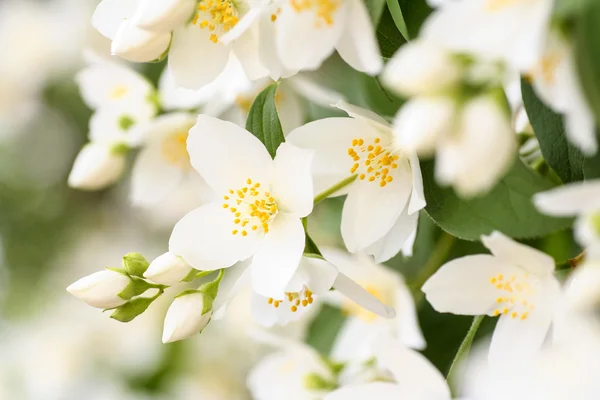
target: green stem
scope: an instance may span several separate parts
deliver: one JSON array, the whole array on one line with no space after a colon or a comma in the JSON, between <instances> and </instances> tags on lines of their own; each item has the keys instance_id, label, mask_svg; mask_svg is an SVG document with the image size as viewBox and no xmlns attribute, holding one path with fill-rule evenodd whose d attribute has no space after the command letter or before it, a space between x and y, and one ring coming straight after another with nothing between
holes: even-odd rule
<instances>
[{"instance_id":1,"label":"green stem","mask_svg":"<svg viewBox=\"0 0 600 400\"><path fill-rule=\"evenodd\" d=\"M471 347L472 343L480 325L484 318L484 316L482 315L474 318L471 326L459 348L453 361L450 367L446 380L450 385L454 379L454 375L456 374L456 369L460 361L466 358L469 354Z\"/></svg>"},{"instance_id":2,"label":"green stem","mask_svg":"<svg viewBox=\"0 0 600 400\"><path fill-rule=\"evenodd\" d=\"M317 204L338 191L343 188L355 181L358 175L355 174L341 181L320 193L314 197L314 205Z\"/></svg>"},{"instance_id":3,"label":"green stem","mask_svg":"<svg viewBox=\"0 0 600 400\"><path fill-rule=\"evenodd\" d=\"M448 257L456 238L448 233L444 232L437 242L433 250L429 259L417 277L411 285L415 299L415 302L418 302L422 296L421 288L426 281L435 273Z\"/></svg>"},{"instance_id":4,"label":"green stem","mask_svg":"<svg viewBox=\"0 0 600 400\"><path fill-rule=\"evenodd\" d=\"M583 252L573 258L569 259L565 262L557 265L556 268L557 271L560 270L574 269L585 260L585 252Z\"/></svg>"}]
</instances>

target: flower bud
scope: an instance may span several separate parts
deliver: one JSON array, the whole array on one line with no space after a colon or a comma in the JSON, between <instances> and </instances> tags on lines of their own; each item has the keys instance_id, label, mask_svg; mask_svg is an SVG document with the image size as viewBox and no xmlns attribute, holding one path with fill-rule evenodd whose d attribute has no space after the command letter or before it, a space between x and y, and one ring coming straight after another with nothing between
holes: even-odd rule
<instances>
[{"instance_id":1,"label":"flower bud","mask_svg":"<svg viewBox=\"0 0 600 400\"><path fill-rule=\"evenodd\" d=\"M139 5L136 12L132 18L134 24L143 29L154 32L169 32L180 26L182 26L189 20L193 13L197 4L197 0L163 0L159 1L153 0L142 0Z\"/></svg>"},{"instance_id":2,"label":"flower bud","mask_svg":"<svg viewBox=\"0 0 600 400\"><path fill-rule=\"evenodd\" d=\"M166 252L154 260L144 274L144 277L156 283L171 286L181 282L193 270L191 266L185 262L182 258L177 256L170 252Z\"/></svg>"},{"instance_id":3,"label":"flower bud","mask_svg":"<svg viewBox=\"0 0 600 400\"><path fill-rule=\"evenodd\" d=\"M162 339L163 343L168 343L177 341L191 337L195 334L200 333L209 322L212 315L212 303L213 299L207 294L199 291L188 291L175 298L168 310L165 319Z\"/></svg>"},{"instance_id":4,"label":"flower bud","mask_svg":"<svg viewBox=\"0 0 600 400\"><path fill-rule=\"evenodd\" d=\"M142 277L147 269L149 268L149 264L143 255L135 252L132 252L125 255L122 262L123 268L129 275L135 276Z\"/></svg>"},{"instance_id":5,"label":"flower bud","mask_svg":"<svg viewBox=\"0 0 600 400\"><path fill-rule=\"evenodd\" d=\"M161 59L169 47L171 39L171 32L159 32L159 33L147 31L136 26L130 21L124 21L121 25L112 43L111 52L127 60L135 62L148 62Z\"/></svg>"},{"instance_id":6,"label":"flower bud","mask_svg":"<svg viewBox=\"0 0 600 400\"><path fill-rule=\"evenodd\" d=\"M106 270L100 271L80 279L68 287L67 291L76 297L84 301L89 305L97 308L108 309L120 306L127 301L118 295L130 284L131 280L127 275L111 270Z\"/></svg>"},{"instance_id":7,"label":"flower bud","mask_svg":"<svg viewBox=\"0 0 600 400\"><path fill-rule=\"evenodd\" d=\"M109 144L99 143L90 143L83 147L76 159L68 179L68 183L71 187L84 190L97 190L102 189L112 184L117 181L123 172L125 167L125 155L120 151L115 151Z\"/></svg>"},{"instance_id":8,"label":"flower bud","mask_svg":"<svg viewBox=\"0 0 600 400\"><path fill-rule=\"evenodd\" d=\"M453 58L452 54L429 42L415 41L405 45L397 52L386 66L382 75L382 80L387 87L398 94L404 96L424 95L440 93L454 86L461 79L462 69L459 63Z\"/></svg>"}]
</instances>

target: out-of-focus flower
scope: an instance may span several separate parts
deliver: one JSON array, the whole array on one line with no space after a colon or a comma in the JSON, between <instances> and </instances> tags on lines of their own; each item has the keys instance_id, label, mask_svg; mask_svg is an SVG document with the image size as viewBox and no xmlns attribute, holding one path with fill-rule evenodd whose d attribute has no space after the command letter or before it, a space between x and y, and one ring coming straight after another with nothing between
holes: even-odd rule
<instances>
[{"instance_id":1,"label":"out-of-focus flower","mask_svg":"<svg viewBox=\"0 0 600 400\"><path fill-rule=\"evenodd\" d=\"M311 212L313 205L313 192L310 172L312 153L286 143L280 144L274 161L262 143L249 132L231 123L200 115L196 125L189 131L188 148L192 165L205 180L217 195L222 195L223 201L206 204L185 216L174 228L169 245L169 251L179 255L193 267L199 270L211 270L230 267L237 262L253 256L252 283L255 290L260 294L268 297L277 296L284 292L297 268L304 249L305 235L300 219ZM223 154L228 154L227 159L223 159Z\"/></svg>"},{"instance_id":2,"label":"out-of-focus flower","mask_svg":"<svg viewBox=\"0 0 600 400\"><path fill-rule=\"evenodd\" d=\"M421 173L416 154L397 146L392 128L384 119L369 111L340 102L337 107L349 113L350 118L328 118L312 122L293 131L288 137L287 141L301 147L315 150L315 160L313 168L314 184L317 191L325 190L354 175L357 179L344 190L337 191L334 195L348 194L342 213L341 233L348 250L353 253L363 251L374 256L378 262L386 261L402 250L405 255L411 255L418 219L418 211L425 207Z\"/></svg>"},{"instance_id":3,"label":"out-of-focus flower","mask_svg":"<svg viewBox=\"0 0 600 400\"><path fill-rule=\"evenodd\" d=\"M422 350L425 346L425 341L418 323L415 306L410 292L401 275L390 270L385 266L375 263L370 256L359 255L351 256L344 252L333 248L321 248L322 252L337 268L359 284L383 303L393 307L396 312L396 317L392 319L385 319L358 305L331 293L326 299L340 306L347 316L346 320L339 333L331 353L332 358L338 361L347 361L364 362L374 357L377 345L382 339L391 338L397 340L405 346Z\"/></svg>"},{"instance_id":4,"label":"out-of-focus flower","mask_svg":"<svg viewBox=\"0 0 600 400\"><path fill-rule=\"evenodd\" d=\"M546 214L559 217L568 217L577 216L574 231L575 236L581 245L587 247L593 258L597 257L600 246L600 180L572 183L549 191L536 194L533 199L536 206L540 211Z\"/></svg>"},{"instance_id":5,"label":"out-of-focus flower","mask_svg":"<svg viewBox=\"0 0 600 400\"><path fill-rule=\"evenodd\" d=\"M516 242L498 232L494 232L490 235L481 237L484 244L493 255L475 255L463 257L446 263L425 283L422 289L431 305L439 312L448 312L464 315L487 315L500 317L492 339L489 356L491 362L500 365L508 364L536 353L542 346L554 317L560 297L560 286L553 274L555 261L549 256L537 250Z\"/></svg>"},{"instance_id":6,"label":"out-of-focus flower","mask_svg":"<svg viewBox=\"0 0 600 400\"><path fill-rule=\"evenodd\" d=\"M181 258L169 252L167 252L152 261L152 262L144 274L144 277L155 283L171 286L181 282L181 280L188 276L193 269Z\"/></svg>"},{"instance_id":7,"label":"out-of-focus flower","mask_svg":"<svg viewBox=\"0 0 600 400\"><path fill-rule=\"evenodd\" d=\"M76 159L68 179L68 183L72 187L85 190L97 190L102 189L112 184L118 180L124 171L125 165L125 153L118 147L103 143L90 143L83 147Z\"/></svg>"},{"instance_id":8,"label":"out-of-focus flower","mask_svg":"<svg viewBox=\"0 0 600 400\"><path fill-rule=\"evenodd\" d=\"M76 297L84 301L92 307L108 309L120 306L127 301L118 295L131 283L131 279L125 274L107 269L80 279L68 287L66 290Z\"/></svg>"}]
</instances>

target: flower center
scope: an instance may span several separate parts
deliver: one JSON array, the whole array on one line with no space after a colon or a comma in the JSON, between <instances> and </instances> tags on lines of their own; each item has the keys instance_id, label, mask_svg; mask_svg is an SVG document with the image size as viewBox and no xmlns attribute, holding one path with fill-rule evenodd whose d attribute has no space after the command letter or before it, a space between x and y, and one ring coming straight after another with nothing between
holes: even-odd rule
<instances>
[{"instance_id":1,"label":"flower center","mask_svg":"<svg viewBox=\"0 0 600 400\"><path fill-rule=\"evenodd\" d=\"M261 85L258 89L246 94L240 94L236 96L235 102L238 107L243 111L247 113L249 112L253 103L256 98L268 85ZM277 89L275 96L275 105L279 107L283 99L283 95L281 91Z\"/></svg>"},{"instance_id":2,"label":"flower center","mask_svg":"<svg viewBox=\"0 0 600 400\"><path fill-rule=\"evenodd\" d=\"M128 90L127 86L126 86L122 84L117 84L112 90L109 95L110 99L117 100L122 98L127 94Z\"/></svg>"},{"instance_id":3,"label":"flower center","mask_svg":"<svg viewBox=\"0 0 600 400\"><path fill-rule=\"evenodd\" d=\"M235 229L231 232L234 235L248 236L248 229L255 231L261 228L265 234L269 232L269 225L278 213L278 207L272 194L266 191L260 191L260 182L253 182L251 178L247 178L246 185L236 190L229 189L228 194L223 197L224 201L223 208L230 210L234 218L234 224L239 225L240 229Z\"/></svg>"},{"instance_id":4,"label":"flower center","mask_svg":"<svg viewBox=\"0 0 600 400\"><path fill-rule=\"evenodd\" d=\"M207 29L211 32L210 39L213 43L218 43L218 35L228 31L236 25L239 21L237 13L231 0L201 0L197 6L197 12L192 21L193 25L197 25L202 29Z\"/></svg>"},{"instance_id":5,"label":"flower center","mask_svg":"<svg viewBox=\"0 0 600 400\"><path fill-rule=\"evenodd\" d=\"M514 319L526 320L530 312L536 308L533 300L536 294L537 279L531 278L529 273L513 274L510 278L505 278L502 273L490 278L490 284L494 286L498 291L500 295L496 300L496 308L494 311L494 316L498 316L501 314L509 314Z\"/></svg>"},{"instance_id":6,"label":"flower center","mask_svg":"<svg viewBox=\"0 0 600 400\"><path fill-rule=\"evenodd\" d=\"M381 187L385 187L389 183L393 181L393 177L390 175L391 171L398 168L397 160L399 159L399 155L393 155L392 152L382 147L380 138L374 138L371 143L366 143L364 139L360 138L356 138L352 140L352 144L348 151L348 155L353 159L354 163L350 171L352 174L359 173L359 179L371 182L377 181Z\"/></svg>"},{"instance_id":7,"label":"flower center","mask_svg":"<svg viewBox=\"0 0 600 400\"><path fill-rule=\"evenodd\" d=\"M187 144L188 132L176 132L167 136L162 143L162 155L165 160L171 164L181 169L186 171L191 169L191 164L189 155L187 149Z\"/></svg>"},{"instance_id":8,"label":"flower center","mask_svg":"<svg viewBox=\"0 0 600 400\"><path fill-rule=\"evenodd\" d=\"M341 4L341 0L289 0L290 4L294 11L298 13L309 10L315 12L316 19L315 24L316 27L321 27L324 25L331 26L334 22L333 18L335 13Z\"/></svg>"},{"instance_id":9,"label":"flower center","mask_svg":"<svg viewBox=\"0 0 600 400\"><path fill-rule=\"evenodd\" d=\"M344 302L342 309L343 314L347 316L353 316L358 318L368 323L372 323L376 321L378 317L375 313L371 312L357 304L348 300ZM366 284L368 285L362 285L369 293L380 301L386 304L390 303L389 298L384 291L379 288L372 285Z\"/></svg>"},{"instance_id":10,"label":"flower center","mask_svg":"<svg viewBox=\"0 0 600 400\"><path fill-rule=\"evenodd\" d=\"M281 306L285 307L289 307L291 312L297 312L300 307L306 307L313 303L314 299L312 296L314 294L305 286L300 292L288 292L284 293L284 299L279 300L272 298L268 298L267 302L275 308L279 308Z\"/></svg>"},{"instance_id":11,"label":"flower center","mask_svg":"<svg viewBox=\"0 0 600 400\"><path fill-rule=\"evenodd\" d=\"M486 11L493 12L498 11L502 11L502 9L522 3L530 2L533 0L487 0L486 4L485 2L485 7Z\"/></svg>"}]
</instances>

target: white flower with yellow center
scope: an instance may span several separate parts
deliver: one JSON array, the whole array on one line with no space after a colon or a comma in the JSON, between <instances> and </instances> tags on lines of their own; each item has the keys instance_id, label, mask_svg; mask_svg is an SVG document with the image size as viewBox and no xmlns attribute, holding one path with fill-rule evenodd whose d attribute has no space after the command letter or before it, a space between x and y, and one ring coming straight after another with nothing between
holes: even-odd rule
<instances>
[{"instance_id":1,"label":"white flower with yellow center","mask_svg":"<svg viewBox=\"0 0 600 400\"><path fill-rule=\"evenodd\" d=\"M498 232L494 232L490 235L482 237L483 244L491 251L493 255L472 255L453 260L442 266L422 287L427 299L438 312L447 312L463 315L487 315L500 317L492 338L489 355L490 361L500 365L536 353L543 344L553 320L560 294L560 286L553 274L555 261L549 256L537 250L516 242Z\"/></svg>"},{"instance_id":2,"label":"white flower with yellow center","mask_svg":"<svg viewBox=\"0 0 600 400\"><path fill-rule=\"evenodd\" d=\"M587 248L589 253L592 253L594 257L598 256L600 248L600 180L594 180L590 181L573 183L549 191L536 194L533 199L536 206L541 212L551 216L562 217L577 217L574 228L574 233L577 240L581 245Z\"/></svg>"},{"instance_id":3,"label":"white flower with yellow center","mask_svg":"<svg viewBox=\"0 0 600 400\"><path fill-rule=\"evenodd\" d=\"M375 263L370 256L358 255L352 256L343 251L333 248L321 248L323 253L338 269L363 287L367 291L382 302L394 308L396 312L396 317L392 319L383 318L353 302L340 298L336 292L332 292L326 299L341 306L347 317L341 329L331 352L331 356L338 361L347 361L364 362L374 357L378 342L386 337L397 340L405 346L412 348L421 349L425 348L425 341L417 320L415 305L412 296L401 275L380 264Z\"/></svg>"},{"instance_id":4,"label":"white flower with yellow center","mask_svg":"<svg viewBox=\"0 0 600 400\"><path fill-rule=\"evenodd\" d=\"M395 136L389 123L372 112L340 102L337 107L348 112L350 118L328 118L309 123L293 131L288 137L288 141L298 146L316 150L313 171L316 192L323 191L354 175L357 179L344 190L338 191L334 195L348 194L342 213L341 233L348 250L353 253L364 251L375 256L377 262L387 261L402 249L404 254L411 254L418 221L418 211L425 207L421 174L418 160L415 154L398 147L395 142Z\"/></svg>"},{"instance_id":5,"label":"white flower with yellow center","mask_svg":"<svg viewBox=\"0 0 600 400\"><path fill-rule=\"evenodd\" d=\"M178 193L178 186L196 186L197 196L194 208L201 204L200 200L211 196L210 190L192 167L186 145L189 131L196 121L196 115L184 113L173 113L163 115L152 121L134 128L138 135L144 138L144 145L135 162L132 173L130 198L133 204L142 207L153 207L170 195ZM193 208L189 208L185 211L189 211Z\"/></svg>"},{"instance_id":6,"label":"white flower with yellow center","mask_svg":"<svg viewBox=\"0 0 600 400\"><path fill-rule=\"evenodd\" d=\"M434 41L455 52L472 54L486 60L504 61L511 67L521 72L528 72L535 64L541 54L548 29L554 1L550 0L464 0L460 1L446 1L426 21L421 33L422 37Z\"/></svg>"},{"instance_id":7,"label":"white flower with yellow center","mask_svg":"<svg viewBox=\"0 0 600 400\"><path fill-rule=\"evenodd\" d=\"M170 251L180 256L193 267L199 270L210 270L229 267L237 262L253 257L252 268L252 281L254 290L264 296L270 297L282 294L295 273L304 249L305 239L304 229L300 220L311 212L313 205L313 190L310 172L313 153L286 143L280 145L273 161L263 144L252 134L232 123L200 115L195 126L190 130L187 147L192 165L222 201L207 204L189 213L175 226L170 241Z\"/></svg>"}]
</instances>

